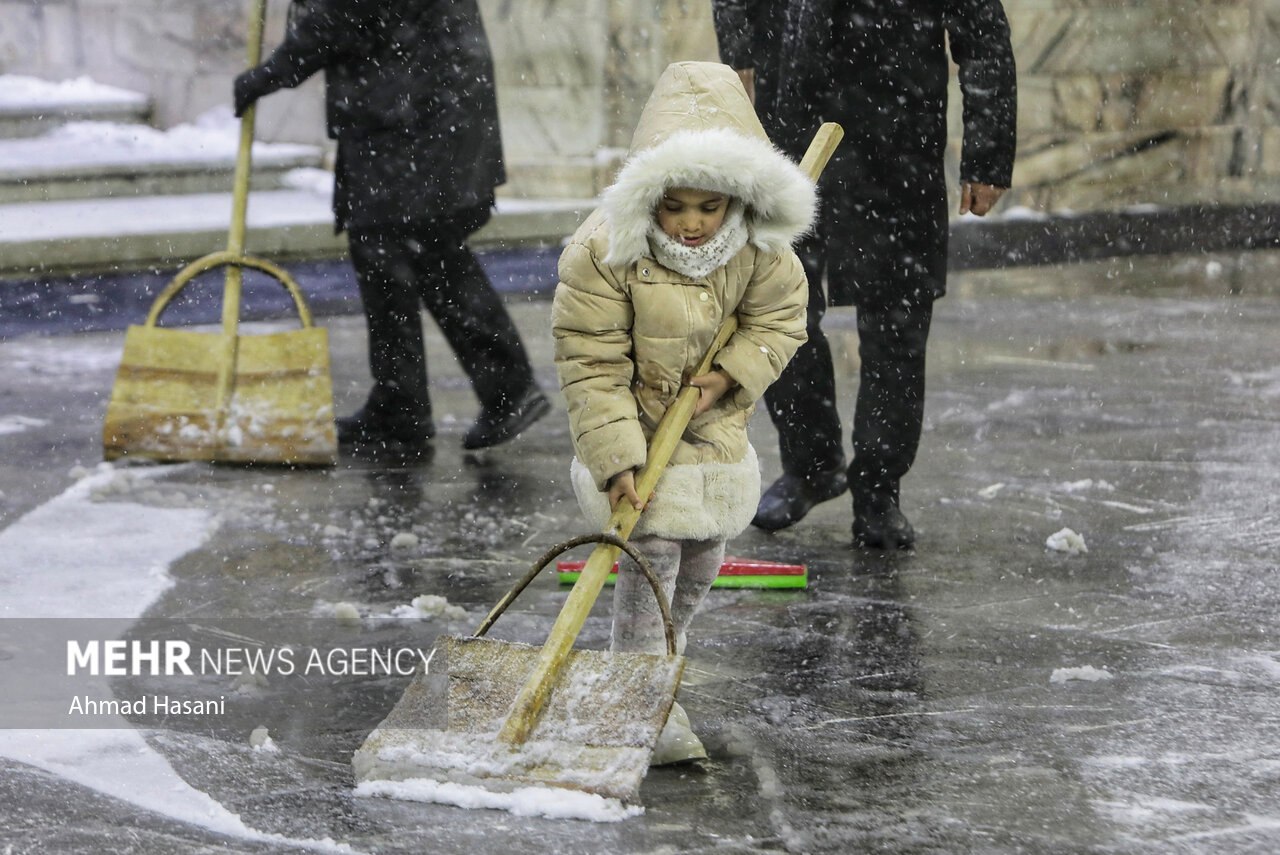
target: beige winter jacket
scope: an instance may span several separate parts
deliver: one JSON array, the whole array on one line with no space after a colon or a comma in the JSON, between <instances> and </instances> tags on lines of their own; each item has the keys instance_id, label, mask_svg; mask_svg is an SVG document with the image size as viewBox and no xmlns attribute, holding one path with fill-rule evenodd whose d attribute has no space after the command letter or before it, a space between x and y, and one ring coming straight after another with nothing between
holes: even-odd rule
<instances>
[{"instance_id":1,"label":"beige winter jacket","mask_svg":"<svg viewBox=\"0 0 1280 855\"><path fill-rule=\"evenodd\" d=\"M747 420L755 404L805 339L807 288L803 270L789 244L811 225L816 202L813 185L794 164L770 145L736 74L725 65L678 62L664 72L643 111L627 161L596 212L577 230L561 257L552 315L556 366L567 403L575 454L573 481L588 521L602 527L609 514L605 491L612 475L644 465L648 439L726 318L736 313L739 328L714 361L738 383L709 412L693 418L635 532L677 539L709 539L735 536L749 524L759 497L759 466L747 437ZM691 278L657 263L647 234L662 193L675 186L723 192L743 202L748 242L724 264L701 278Z\"/></svg>"}]
</instances>

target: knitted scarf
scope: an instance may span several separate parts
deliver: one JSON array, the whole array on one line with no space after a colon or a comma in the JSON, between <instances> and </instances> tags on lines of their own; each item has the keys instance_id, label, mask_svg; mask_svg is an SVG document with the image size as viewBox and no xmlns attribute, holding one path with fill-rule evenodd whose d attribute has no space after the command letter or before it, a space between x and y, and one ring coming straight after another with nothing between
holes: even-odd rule
<instances>
[{"instance_id":1,"label":"knitted scarf","mask_svg":"<svg viewBox=\"0 0 1280 855\"><path fill-rule=\"evenodd\" d=\"M648 236L649 247L655 259L665 267L692 279L701 279L726 263L746 245L749 235L744 220L742 203L734 198L730 202L722 225L710 239L698 246L687 246L663 232L655 220L649 227Z\"/></svg>"}]
</instances>

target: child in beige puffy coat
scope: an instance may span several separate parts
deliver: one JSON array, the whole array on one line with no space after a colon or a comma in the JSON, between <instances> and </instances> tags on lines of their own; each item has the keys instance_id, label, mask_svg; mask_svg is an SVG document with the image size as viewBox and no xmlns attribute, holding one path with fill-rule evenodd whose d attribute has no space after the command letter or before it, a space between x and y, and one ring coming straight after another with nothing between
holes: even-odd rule
<instances>
[{"instance_id":1,"label":"child in beige puffy coat","mask_svg":"<svg viewBox=\"0 0 1280 855\"><path fill-rule=\"evenodd\" d=\"M577 230L561 256L553 312L556 366L566 399L575 454L571 475L582 511L596 528L603 528L616 501L647 504L631 540L652 563L670 603L682 652L686 629L719 571L727 540L747 528L761 492L759 464L747 436L747 420L755 404L805 339L807 283L791 244L811 225L817 204L813 182L769 143L737 74L720 64L687 62L668 66L643 110L629 155L601 207ZM614 593L613 651L665 653L664 634L656 602L644 579L624 566ZM647 446L657 424L685 381L702 389L695 412L651 498L636 495L635 472L645 463ZM677 703L655 753L654 764L707 756ZM689 377L725 319L736 314L738 327L705 376Z\"/></svg>"}]
</instances>

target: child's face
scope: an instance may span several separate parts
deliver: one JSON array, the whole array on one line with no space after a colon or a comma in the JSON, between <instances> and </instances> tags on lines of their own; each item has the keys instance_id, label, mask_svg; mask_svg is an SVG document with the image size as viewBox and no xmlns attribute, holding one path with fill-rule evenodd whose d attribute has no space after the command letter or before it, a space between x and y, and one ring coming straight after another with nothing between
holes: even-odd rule
<instances>
[{"instance_id":1,"label":"child's face","mask_svg":"<svg viewBox=\"0 0 1280 855\"><path fill-rule=\"evenodd\" d=\"M672 188L667 190L658 205L656 215L657 222L665 234L687 246L698 246L710 239L717 232L724 220L730 199L723 193L689 188Z\"/></svg>"}]
</instances>

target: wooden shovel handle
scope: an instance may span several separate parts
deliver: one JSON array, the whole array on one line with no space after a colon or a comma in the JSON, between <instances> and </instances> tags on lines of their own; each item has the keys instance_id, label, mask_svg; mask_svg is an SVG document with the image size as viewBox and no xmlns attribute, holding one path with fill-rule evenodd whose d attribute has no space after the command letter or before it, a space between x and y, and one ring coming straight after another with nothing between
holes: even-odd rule
<instances>
[{"instance_id":1,"label":"wooden shovel handle","mask_svg":"<svg viewBox=\"0 0 1280 855\"><path fill-rule=\"evenodd\" d=\"M249 187L252 169L252 145L255 132L256 108L252 104L241 117L233 185L231 219L226 246L227 254L236 257L244 257ZM239 319L242 283L241 265L229 265L225 274L222 314L222 324L225 335L230 339L236 335ZM257 66L261 60L263 37L265 26L267 0L253 0L246 43L246 61L249 68Z\"/></svg>"},{"instance_id":2,"label":"wooden shovel handle","mask_svg":"<svg viewBox=\"0 0 1280 855\"><path fill-rule=\"evenodd\" d=\"M816 182L825 168L835 150L843 139L844 133L842 126L836 123L827 122L821 125L816 133L800 163L800 168L812 181Z\"/></svg>"}]
</instances>

